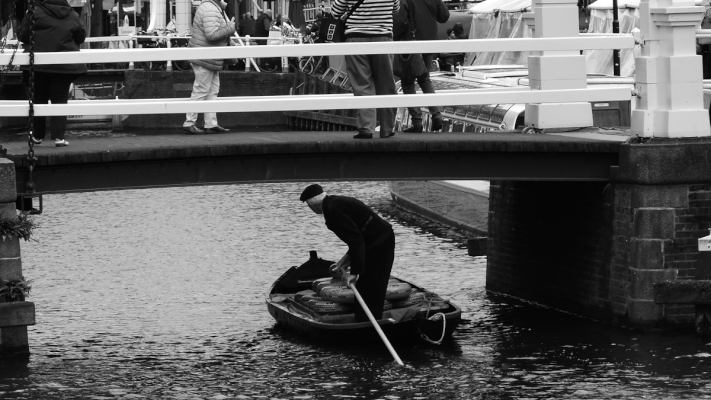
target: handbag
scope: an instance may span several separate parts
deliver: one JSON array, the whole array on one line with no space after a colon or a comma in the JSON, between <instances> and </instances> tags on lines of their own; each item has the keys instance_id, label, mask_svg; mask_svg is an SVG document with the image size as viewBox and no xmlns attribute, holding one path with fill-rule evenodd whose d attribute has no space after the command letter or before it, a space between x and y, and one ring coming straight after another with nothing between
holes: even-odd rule
<instances>
[{"instance_id":1,"label":"handbag","mask_svg":"<svg viewBox=\"0 0 711 400\"><path fill-rule=\"evenodd\" d=\"M364 0L359 0L356 4L339 18L335 18L330 13L328 17L323 17L319 30L319 34L318 41L321 43L338 43L345 42L346 21L355 10L362 4Z\"/></svg>"},{"instance_id":2,"label":"handbag","mask_svg":"<svg viewBox=\"0 0 711 400\"><path fill-rule=\"evenodd\" d=\"M401 79L405 78L410 79L425 75L429 70L424 61L422 54L418 53L414 54L395 54L393 61L393 74ZM410 37L404 40L415 40L415 29L411 14L408 9L408 30Z\"/></svg>"}]
</instances>

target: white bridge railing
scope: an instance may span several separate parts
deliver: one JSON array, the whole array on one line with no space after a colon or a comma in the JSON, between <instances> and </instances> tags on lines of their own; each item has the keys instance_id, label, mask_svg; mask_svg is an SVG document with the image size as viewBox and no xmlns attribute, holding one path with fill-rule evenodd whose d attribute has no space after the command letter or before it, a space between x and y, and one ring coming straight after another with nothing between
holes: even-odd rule
<instances>
[{"instance_id":1,"label":"white bridge railing","mask_svg":"<svg viewBox=\"0 0 711 400\"><path fill-rule=\"evenodd\" d=\"M336 95L317 95L222 97L215 100L198 102L182 99L97 100L71 102L65 105L34 105L35 116L127 114L164 114L194 112L238 112L403 107L435 105L499 103L549 103L630 100L632 94L630 88L610 87L552 90L535 90L524 88L448 91L425 95L402 95L359 97L350 94ZM197 48L119 49L90 49L69 53L35 53L35 64L104 63L226 58L292 57L355 54L407 54L417 52L462 52L507 51L605 49L630 48L634 46L634 38L627 36L602 36L575 38L503 39L415 42L308 44L292 46L260 46ZM0 116L14 116L28 114L29 108L27 101L0 101ZM28 65L29 53L16 53L13 63L17 65ZM11 54L0 54L0 64L8 64Z\"/></svg>"},{"instance_id":2,"label":"white bridge railing","mask_svg":"<svg viewBox=\"0 0 711 400\"><path fill-rule=\"evenodd\" d=\"M110 63L207 59L293 57L359 54L464 53L529 51L529 88L463 90L431 94L378 96L322 95L244 97L222 97L215 100L194 102L187 99L94 100L62 105L35 105L35 115L157 114L195 112L228 112L403 107L438 105L502 103L526 103L525 124L532 129L592 126L591 101L610 101L636 99L636 109L632 111L632 132L641 136L686 137L711 135L708 112L703 107L703 84L700 58L695 53L695 36L708 34L697 31L704 8L665 0L640 0L640 33L636 39L631 35L579 35L577 0L536 0L530 13L523 13L524 21L533 33L532 38L325 44L303 44L288 46L239 46L204 48L180 48L88 50L69 53L35 53L35 64ZM635 61L637 66L634 90L627 86L587 87L586 61L580 50L634 49L636 40L641 44ZM14 116L27 114L29 110L26 102L4 101L0 103L0 116ZM15 64L28 65L28 53L17 53L14 59ZM0 55L0 65L7 65L12 55L7 51Z\"/></svg>"}]
</instances>

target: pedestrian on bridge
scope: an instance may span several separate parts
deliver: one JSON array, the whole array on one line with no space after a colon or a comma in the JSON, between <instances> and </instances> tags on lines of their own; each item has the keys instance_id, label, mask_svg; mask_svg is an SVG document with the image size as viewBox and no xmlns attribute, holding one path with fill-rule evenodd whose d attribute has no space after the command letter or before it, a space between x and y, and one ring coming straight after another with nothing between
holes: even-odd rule
<instances>
[{"instance_id":1,"label":"pedestrian on bridge","mask_svg":"<svg viewBox=\"0 0 711 400\"><path fill-rule=\"evenodd\" d=\"M394 41L416 40L429 41L438 39L438 23L445 23L449 20L450 14L448 7L440 0L401 0L400 12L395 16L394 29ZM429 71L435 56L433 53L421 54L428 72L417 77L405 76L400 77L403 94L416 94L415 81L419 85L423 93L435 93L434 85L431 80ZM423 129L421 106L408 108L412 123L410 127L403 131L412 133L421 133ZM436 106L428 107L432 120L431 131L438 131L442 129L443 125L440 108Z\"/></svg>"},{"instance_id":2,"label":"pedestrian on bridge","mask_svg":"<svg viewBox=\"0 0 711 400\"><path fill-rule=\"evenodd\" d=\"M228 21L224 11L227 6L226 2L219 0L202 0L195 14L188 47L217 47L228 46L230 38L236 31L234 17ZM217 99L220 86L219 73L223 68L223 59L208 59L206 60L190 60L194 75L194 82L191 96L191 100L200 101ZM230 131L218 125L216 112L204 112L204 130L199 129L196 125L198 113L187 113L183 128L188 134L223 133Z\"/></svg>"},{"instance_id":3,"label":"pedestrian on bridge","mask_svg":"<svg viewBox=\"0 0 711 400\"><path fill-rule=\"evenodd\" d=\"M382 319L382 315L386 292L394 259L395 237L391 225L380 217L377 213L359 200L345 196L327 195L319 184L311 184L301 192L300 200L306 203L314 213L323 215L327 228L336 234L348 247L347 256L341 260L350 259L350 270L346 284L353 283L376 320ZM356 322L368 322L368 316L357 301L355 307Z\"/></svg>"},{"instance_id":4,"label":"pedestrian on bridge","mask_svg":"<svg viewBox=\"0 0 711 400\"><path fill-rule=\"evenodd\" d=\"M331 9L333 17L340 18L345 14L349 15L345 23L345 34L346 42L353 43L389 42L393 40L393 13L398 13L400 6L400 0L334 0ZM354 96L393 95L397 94L392 68L392 55L384 54L368 55L345 55L346 68ZM380 124L380 138L387 138L395 135L394 129L396 114L396 108L368 108L358 110L356 121L358 132L353 138L358 139L370 139L375 131L376 119Z\"/></svg>"},{"instance_id":5,"label":"pedestrian on bridge","mask_svg":"<svg viewBox=\"0 0 711 400\"><path fill-rule=\"evenodd\" d=\"M79 45L83 43L86 36L86 32L78 14L70 7L66 0L35 0L33 13L34 25L28 13L25 17L19 30L19 38L27 53L29 49L31 29L34 33L34 52L76 52L80 51ZM83 64L52 64L34 66L34 83L30 81L30 72L27 66L23 66L23 82L30 87L31 95L35 104L48 104L49 100L53 104L67 104L70 85L79 76L86 73L88 68ZM50 132L56 147L63 147L69 144L64 137L66 129L67 116L54 116L49 118ZM34 128L31 139L34 144L41 144L45 136L47 128L47 117L34 117Z\"/></svg>"}]
</instances>

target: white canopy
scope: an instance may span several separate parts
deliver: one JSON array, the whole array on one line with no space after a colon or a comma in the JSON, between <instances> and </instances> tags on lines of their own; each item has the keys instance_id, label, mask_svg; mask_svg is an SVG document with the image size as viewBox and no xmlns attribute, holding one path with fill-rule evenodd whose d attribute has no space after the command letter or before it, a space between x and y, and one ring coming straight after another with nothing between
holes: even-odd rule
<instances>
[{"instance_id":1,"label":"white canopy","mask_svg":"<svg viewBox=\"0 0 711 400\"><path fill-rule=\"evenodd\" d=\"M532 0L485 0L469 9L468 13L473 14L469 35L469 39L512 38L531 37L531 32L521 18L523 12L530 10ZM528 52L495 52L475 53L471 52L465 54L464 65L501 65L516 64L527 65Z\"/></svg>"}]
</instances>

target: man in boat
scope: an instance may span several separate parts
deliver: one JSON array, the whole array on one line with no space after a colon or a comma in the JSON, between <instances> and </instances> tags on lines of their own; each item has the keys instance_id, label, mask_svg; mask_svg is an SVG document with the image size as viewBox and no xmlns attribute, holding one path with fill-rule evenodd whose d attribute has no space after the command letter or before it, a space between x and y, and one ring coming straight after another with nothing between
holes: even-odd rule
<instances>
[{"instance_id":1,"label":"man in boat","mask_svg":"<svg viewBox=\"0 0 711 400\"><path fill-rule=\"evenodd\" d=\"M353 283L376 320L381 319L387 287L394 259L395 238L391 225L383 219L374 211L359 200L345 196L327 195L319 184L311 184L301 192L300 200L308 205L314 213L323 215L328 229L334 232L349 247L346 256L337 264L338 268L350 259L350 274L345 278L346 284ZM359 302L355 302L355 317L358 322L369 321Z\"/></svg>"}]
</instances>

